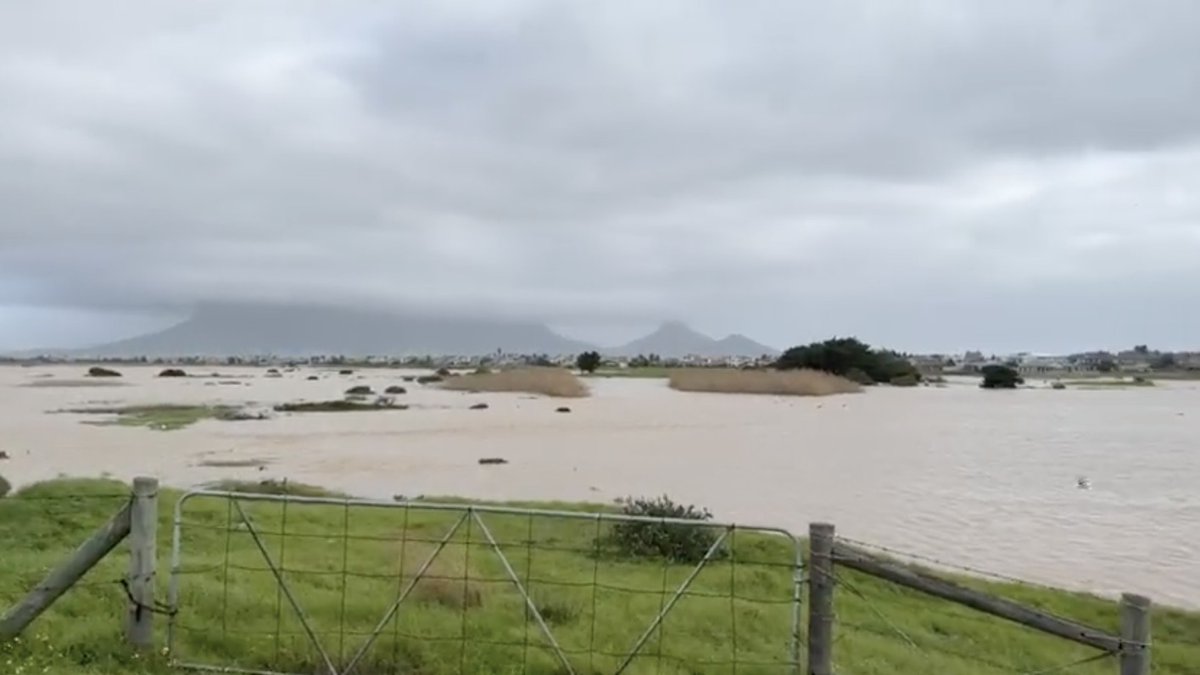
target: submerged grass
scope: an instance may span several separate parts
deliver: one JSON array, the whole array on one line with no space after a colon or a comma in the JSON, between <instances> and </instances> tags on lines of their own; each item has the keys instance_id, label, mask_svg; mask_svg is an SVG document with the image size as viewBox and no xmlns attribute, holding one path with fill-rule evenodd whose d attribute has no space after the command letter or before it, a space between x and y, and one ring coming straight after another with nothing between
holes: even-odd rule
<instances>
[{"instance_id":1,"label":"submerged grass","mask_svg":"<svg viewBox=\"0 0 1200 675\"><path fill-rule=\"evenodd\" d=\"M302 413L321 412L348 412L371 411L404 410L408 409L408 405L398 405L388 401L381 401L367 402L366 397L352 397L345 399L339 399L322 401L296 402L285 403L274 406L274 410L278 412Z\"/></svg>"},{"instance_id":2,"label":"submerged grass","mask_svg":"<svg viewBox=\"0 0 1200 675\"><path fill-rule=\"evenodd\" d=\"M1150 387L1155 386L1154 380L1141 376L1132 378L1089 378L1070 380L1059 380L1063 385L1079 388L1086 388L1093 387L1097 388L1126 387Z\"/></svg>"},{"instance_id":3,"label":"submerged grass","mask_svg":"<svg viewBox=\"0 0 1200 675\"><path fill-rule=\"evenodd\" d=\"M471 374L450 378L440 385L444 389L461 391L498 392L518 392L540 394L552 397L578 398L588 396L589 391L586 385L575 375L566 369L547 367L537 367L476 374Z\"/></svg>"},{"instance_id":4,"label":"submerged grass","mask_svg":"<svg viewBox=\"0 0 1200 675\"><path fill-rule=\"evenodd\" d=\"M664 366L647 366L643 367L615 368L601 368L592 373L588 374L587 377L626 378L666 379L672 371L677 369Z\"/></svg>"},{"instance_id":5,"label":"submerged grass","mask_svg":"<svg viewBox=\"0 0 1200 675\"><path fill-rule=\"evenodd\" d=\"M242 502L247 513L335 664L343 666L462 514L422 509L419 501L391 508ZM579 673L611 673L675 587L693 568L650 559L626 560L599 546L608 530L594 521L486 514L481 516ZM562 673L479 525L464 520L394 620L386 625L357 674ZM183 507L182 572L175 659L218 666L300 673L322 672L316 655L235 508L226 500L198 497ZM973 675L1047 671L1094 655L1094 651L839 568L834 652L837 671L862 675L946 673ZM722 559L706 566L626 673L729 673L734 659L739 673L784 673L791 631L792 549L789 541L739 530ZM0 645L2 672L99 675L165 674L171 672L162 653L135 655L120 640L127 601L115 581L124 574L127 558L120 548L35 622L20 641ZM6 542L0 573L0 609L15 601L127 500L127 487L114 481L64 480L33 486L0 501L0 539ZM1117 631L1118 609L1110 600L1034 586L969 580L969 584L1108 631ZM1164 675L1196 675L1200 666L1200 614L1157 608L1154 615L1154 671ZM160 491L159 596L165 598L171 512L180 493ZM319 488L270 482L225 485L239 490L323 494ZM1117 666L1108 658L1069 669L1085 675L1111 675ZM158 647L165 647L165 616L156 617Z\"/></svg>"},{"instance_id":6,"label":"submerged grass","mask_svg":"<svg viewBox=\"0 0 1200 675\"><path fill-rule=\"evenodd\" d=\"M162 404L154 405L138 405L115 407L100 407L69 409L63 412L92 415L115 415L116 417L111 423L119 426L142 427L157 430L168 431L182 429L204 419L232 419L236 409L228 406L217 406Z\"/></svg>"},{"instance_id":7,"label":"submerged grass","mask_svg":"<svg viewBox=\"0 0 1200 675\"><path fill-rule=\"evenodd\" d=\"M796 370L786 371L695 368L670 371L669 384L671 388L682 391L699 392L762 394L796 396L822 396L860 392L862 387L851 380L827 373L813 370Z\"/></svg>"}]
</instances>

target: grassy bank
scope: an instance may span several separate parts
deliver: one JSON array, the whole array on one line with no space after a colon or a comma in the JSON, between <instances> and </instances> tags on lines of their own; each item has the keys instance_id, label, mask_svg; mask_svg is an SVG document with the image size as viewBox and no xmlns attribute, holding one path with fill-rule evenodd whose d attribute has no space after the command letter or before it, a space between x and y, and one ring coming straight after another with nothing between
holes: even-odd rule
<instances>
[{"instance_id":1,"label":"grassy bank","mask_svg":"<svg viewBox=\"0 0 1200 675\"><path fill-rule=\"evenodd\" d=\"M522 368L488 373L471 374L449 378L439 386L445 389L460 391L495 392L517 392L538 394L554 397L576 398L588 396L589 392L587 386L570 371L560 368Z\"/></svg>"},{"instance_id":2,"label":"grassy bank","mask_svg":"<svg viewBox=\"0 0 1200 675\"><path fill-rule=\"evenodd\" d=\"M671 371L669 377L670 387L679 391L761 394L799 396L820 396L860 392L861 386L845 378L820 371L808 370L777 371L773 370L706 369L683 369Z\"/></svg>"},{"instance_id":3,"label":"grassy bank","mask_svg":"<svg viewBox=\"0 0 1200 675\"><path fill-rule=\"evenodd\" d=\"M246 510L334 661L347 661L396 596L404 574L410 579L459 514L412 508L375 509L248 503ZM663 588L673 588L690 572L690 566L619 557L606 543L606 531L591 521L485 515L484 520L580 673L610 672L664 603ZM478 525L463 526L430 568L395 621L386 627L360 673L477 673L560 673ZM835 662L839 672L862 674L951 673L973 675L1039 671L1086 658L1095 652L841 569L837 594ZM203 499L185 508L184 568L176 658L217 665L317 673L316 658L238 515L225 501ZM728 673L736 656L738 673L783 673L790 633L791 549L783 540L741 532L723 557L699 574L692 593L680 601L628 673ZM0 646L0 662L8 673L112 675L168 672L163 654L134 657L120 643L120 628L126 602L117 584L127 560L122 548L70 591L17 642ZM0 501L0 535L6 543L0 573L0 607L10 604L123 503L125 486L107 481L55 481ZM1200 615L1159 609L1154 615L1155 672L1176 675L1200 674ZM1115 632L1116 605L1103 599L1031 586L970 581L974 585ZM160 596L165 598L170 540L170 511L179 494L165 489L160 493ZM1116 667L1109 659L1072 668L1069 672L1111 675ZM161 639L165 617L157 616Z\"/></svg>"}]
</instances>

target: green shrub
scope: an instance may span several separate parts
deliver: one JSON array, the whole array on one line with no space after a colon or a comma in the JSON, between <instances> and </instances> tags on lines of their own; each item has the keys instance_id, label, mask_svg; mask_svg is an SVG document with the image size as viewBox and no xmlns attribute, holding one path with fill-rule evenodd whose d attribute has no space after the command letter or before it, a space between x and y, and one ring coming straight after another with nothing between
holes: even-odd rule
<instances>
[{"instance_id":1,"label":"green shrub","mask_svg":"<svg viewBox=\"0 0 1200 675\"><path fill-rule=\"evenodd\" d=\"M987 365L982 368L983 380L980 386L986 389L1014 389L1019 385L1024 383L1024 379L1020 375L1017 370L1008 366L1000 365Z\"/></svg>"},{"instance_id":2,"label":"green shrub","mask_svg":"<svg viewBox=\"0 0 1200 675\"><path fill-rule=\"evenodd\" d=\"M11 488L11 484L2 476L0 476L0 498L4 497L10 492Z\"/></svg>"},{"instance_id":3,"label":"green shrub","mask_svg":"<svg viewBox=\"0 0 1200 675\"><path fill-rule=\"evenodd\" d=\"M634 557L663 557L673 562L696 563L702 560L715 541L717 536L712 528L691 525L672 523L622 521L615 524L611 531L612 542L621 554ZM712 516L709 510L677 504L665 495L655 499L623 499L621 512L626 515L704 521L711 520Z\"/></svg>"},{"instance_id":4,"label":"green shrub","mask_svg":"<svg viewBox=\"0 0 1200 675\"><path fill-rule=\"evenodd\" d=\"M585 351L578 355L576 361L576 366L581 372L592 373L598 369L602 362L602 357L597 351Z\"/></svg>"},{"instance_id":5,"label":"green shrub","mask_svg":"<svg viewBox=\"0 0 1200 675\"><path fill-rule=\"evenodd\" d=\"M916 368L903 356L895 351L873 348L855 338L835 338L822 342L793 347L785 351L776 362L776 368L783 370L806 369L819 370L850 378L850 372L856 370L866 375L871 381L866 383L860 375L859 384L887 383L895 378L906 375L918 375Z\"/></svg>"},{"instance_id":6,"label":"green shrub","mask_svg":"<svg viewBox=\"0 0 1200 675\"><path fill-rule=\"evenodd\" d=\"M858 368L850 368L843 377L845 377L858 384L868 386L876 384L874 379L864 371Z\"/></svg>"}]
</instances>

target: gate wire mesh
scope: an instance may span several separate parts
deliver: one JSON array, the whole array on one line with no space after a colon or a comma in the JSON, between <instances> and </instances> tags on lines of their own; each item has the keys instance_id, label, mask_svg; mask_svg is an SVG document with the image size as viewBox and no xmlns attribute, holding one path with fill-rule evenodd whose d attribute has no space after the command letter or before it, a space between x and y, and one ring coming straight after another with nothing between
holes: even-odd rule
<instances>
[{"instance_id":1,"label":"gate wire mesh","mask_svg":"<svg viewBox=\"0 0 1200 675\"><path fill-rule=\"evenodd\" d=\"M204 491L185 494L176 506L169 604L172 609L167 647L176 666L221 672L380 675L388 673L797 673L800 668L801 541L780 529L578 511L561 511L415 501L399 502ZM702 529L711 543L701 560L626 557L612 544L612 528L618 523Z\"/></svg>"},{"instance_id":2,"label":"gate wire mesh","mask_svg":"<svg viewBox=\"0 0 1200 675\"><path fill-rule=\"evenodd\" d=\"M1048 675L1055 673L1110 675L1116 669L1116 654L1073 643L960 605L919 593L844 567L835 565L835 635L833 648L835 671L842 675L878 672L876 658L885 653L891 667L904 672L941 672L980 675ZM1040 591L1049 591L1061 596L1063 592L1010 576L840 536L839 541L936 575L959 574L955 581L1005 595L1024 589L1032 598ZM1115 608L1101 599L1078 596L1066 601L1075 606L1063 607L1094 621L1106 617L1115 621ZM1099 617L1086 615L1096 611L1105 613Z\"/></svg>"}]
</instances>

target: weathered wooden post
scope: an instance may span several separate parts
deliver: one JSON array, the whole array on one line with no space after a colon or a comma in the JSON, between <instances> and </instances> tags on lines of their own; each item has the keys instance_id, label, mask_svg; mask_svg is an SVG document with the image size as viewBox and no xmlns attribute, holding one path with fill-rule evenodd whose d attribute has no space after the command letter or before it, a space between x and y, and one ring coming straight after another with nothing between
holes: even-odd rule
<instances>
[{"instance_id":1,"label":"weathered wooden post","mask_svg":"<svg viewBox=\"0 0 1200 675\"><path fill-rule=\"evenodd\" d=\"M153 615L157 550L156 535L158 515L157 496L159 484L155 478L138 477L133 480L133 494L130 517L130 559L127 581L130 600L126 628L127 641L133 646L140 649L151 649L153 645Z\"/></svg>"},{"instance_id":2,"label":"weathered wooden post","mask_svg":"<svg viewBox=\"0 0 1200 675\"><path fill-rule=\"evenodd\" d=\"M834 581L833 549L835 533L834 524L812 523L809 532L809 563L808 567L810 595L809 602L808 646L808 675L833 675L832 652L834 612L833 603Z\"/></svg>"},{"instance_id":3,"label":"weathered wooden post","mask_svg":"<svg viewBox=\"0 0 1200 675\"><path fill-rule=\"evenodd\" d=\"M1151 636L1150 621L1151 600L1144 596L1126 593L1121 595L1120 614L1120 636L1123 643L1120 655L1120 675L1149 675L1151 662L1150 643Z\"/></svg>"},{"instance_id":4,"label":"weathered wooden post","mask_svg":"<svg viewBox=\"0 0 1200 675\"><path fill-rule=\"evenodd\" d=\"M0 617L0 643L16 636L124 539L130 530L131 507L127 503L106 523L95 532L68 557L52 570L47 575L32 591Z\"/></svg>"}]
</instances>

